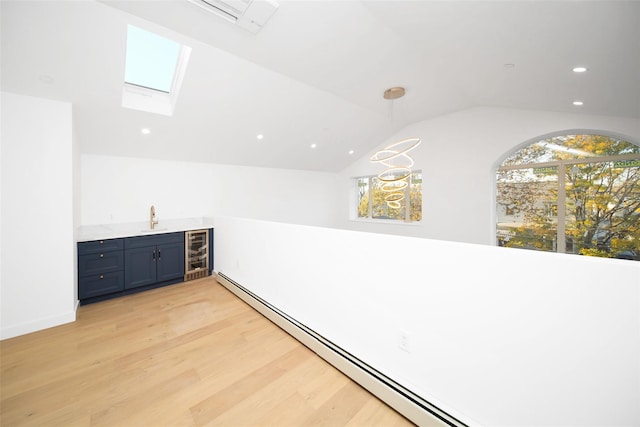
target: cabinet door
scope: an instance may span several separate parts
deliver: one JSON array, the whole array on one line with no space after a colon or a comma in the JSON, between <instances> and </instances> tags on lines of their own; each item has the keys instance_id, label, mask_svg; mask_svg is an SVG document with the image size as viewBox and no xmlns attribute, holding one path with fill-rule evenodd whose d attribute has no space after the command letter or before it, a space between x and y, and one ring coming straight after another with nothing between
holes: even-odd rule
<instances>
[{"instance_id":1,"label":"cabinet door","mask_svg":"<svg viewBox=\"0 0 640 427\"><path fill-rule=\"evenodd\" d=\"M184 244L181 242L177 243L169 243L157 246L158 259L157 264L157 281L160 282L177 278L184 276L185 269L184 260Z\"/></svg>"},{"instance_id":2,"label":"cabinet door","mask_svg":"<svg viewBox=\"0 0 640 427\"><path fill-rule=\"evenodd\" d=\"M156 282L156 246L131 249L124 250L125 264L125 289L129 289L152 284Z\"/></svg>"}]
</instances>

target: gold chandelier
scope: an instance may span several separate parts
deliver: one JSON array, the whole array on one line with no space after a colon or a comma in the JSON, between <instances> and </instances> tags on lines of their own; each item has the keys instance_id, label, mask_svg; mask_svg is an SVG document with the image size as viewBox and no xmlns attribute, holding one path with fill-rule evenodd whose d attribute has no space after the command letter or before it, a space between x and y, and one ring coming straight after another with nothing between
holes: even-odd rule
<instances>
[{"instance_id":1,"label":"gold chandelier","mask_svg":"<svg viewBox=\"0 0 640 427\"><path fill-rule=\"evenodd\" d=\"M384 199L389 208L399 209L401 206L400 202L405 198L405 190L408 186L411 175L411 169L415 163L408 153L417 147L421 142L420 138L409 138L394 143L376 152L370 159L371 162L378 163L386 167L376 178L383 183L381 187L382 192L386 193ZM405 89L402 87L393 87L388 89L383 93L383 97L388 100L395 100L405 95Z\"/></svg>"},{"instance_id":2,"label":"gold chandelier","mask_svg":"<svg viewBox=\"0 0 640 427\"><path fill-rule=\"evenodd\" d=\"M371 162L378 163L386 167L377 177L383 184L380 189L385 193L384 199L389 208L399 209L401 206L400 202L405 198L405 190L409 183L408 181L411 175L411 169L414 164L413 160L408 153L417 147L421 142L421 138L409 138L394 143L376 152L370 159Z\"/></svg>"}]
</instances>

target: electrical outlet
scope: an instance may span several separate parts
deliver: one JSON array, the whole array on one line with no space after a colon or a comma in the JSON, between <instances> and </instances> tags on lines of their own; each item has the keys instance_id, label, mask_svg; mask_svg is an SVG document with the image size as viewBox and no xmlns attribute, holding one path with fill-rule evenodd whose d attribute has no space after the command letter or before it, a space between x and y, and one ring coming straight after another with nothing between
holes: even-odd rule
<instances>
[{"instance_id":1,"label":"electrical outlet","mask_svg":"<svg viewBox=\"0 0 640 427\"><path fill-rule=\"evenodd\" d=\"M410 353L410 335L408 331L404 330L400 330L399 335L398 347L403 351Z\"/></svg>"}]
</instances>

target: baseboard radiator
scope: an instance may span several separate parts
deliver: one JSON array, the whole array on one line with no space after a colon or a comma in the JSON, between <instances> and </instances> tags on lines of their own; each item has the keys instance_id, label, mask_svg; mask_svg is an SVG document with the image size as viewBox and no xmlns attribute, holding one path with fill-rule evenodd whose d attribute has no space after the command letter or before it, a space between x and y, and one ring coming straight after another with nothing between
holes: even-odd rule
<instances>
[{"instance_id":1,"label":"baseboard radiator","mask_svg":"<svg viewBox=\"0 0 640 427\"><path fill-rule=\"evenodd\" d=\"M423 399L377 370L280 310L223 274L219 272L214 274L219 283L251 306L271 321L317 354L329 363L376 396L405 417L419 426L444 426L467 427L467 425L434 405Z\"/></svg>"}]
</instances>

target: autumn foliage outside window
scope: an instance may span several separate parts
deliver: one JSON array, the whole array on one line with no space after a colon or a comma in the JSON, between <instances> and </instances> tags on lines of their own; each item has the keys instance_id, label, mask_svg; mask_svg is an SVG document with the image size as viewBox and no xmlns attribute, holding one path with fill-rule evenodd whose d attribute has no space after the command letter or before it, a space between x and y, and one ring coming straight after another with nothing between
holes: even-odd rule
<instances>
[{"instance_id":1,"label":"autumn foliage outside window","mask_svg":"<svg viewBox=\"0 0 640 427\"><path fill-rule=\"evenodd\" d=\"M519 150L505 160L497 170L496 183L496 242L500 246L604 257L640 260L640 147L624 140L600 135L565 135L538 141Z\"/></svg>"},{"instance_id":2,"label":"autumn foliage outside window","mask_svg":"<svg viewBox=\"0 0 640 427\"><path fill-rule=\"evenodd\" d=\"M395 208L389 207L385 200L386 193L381 190L383 183L375 176L361 177L356 179L358 195L357 218L364 218L386 220L393 220L409 222L416 222L422 220L422 175L420 171L416 171L411 174L409 185L405 189L404 199L400 200L400 208Z\"/></svg>"}]
</instances>

